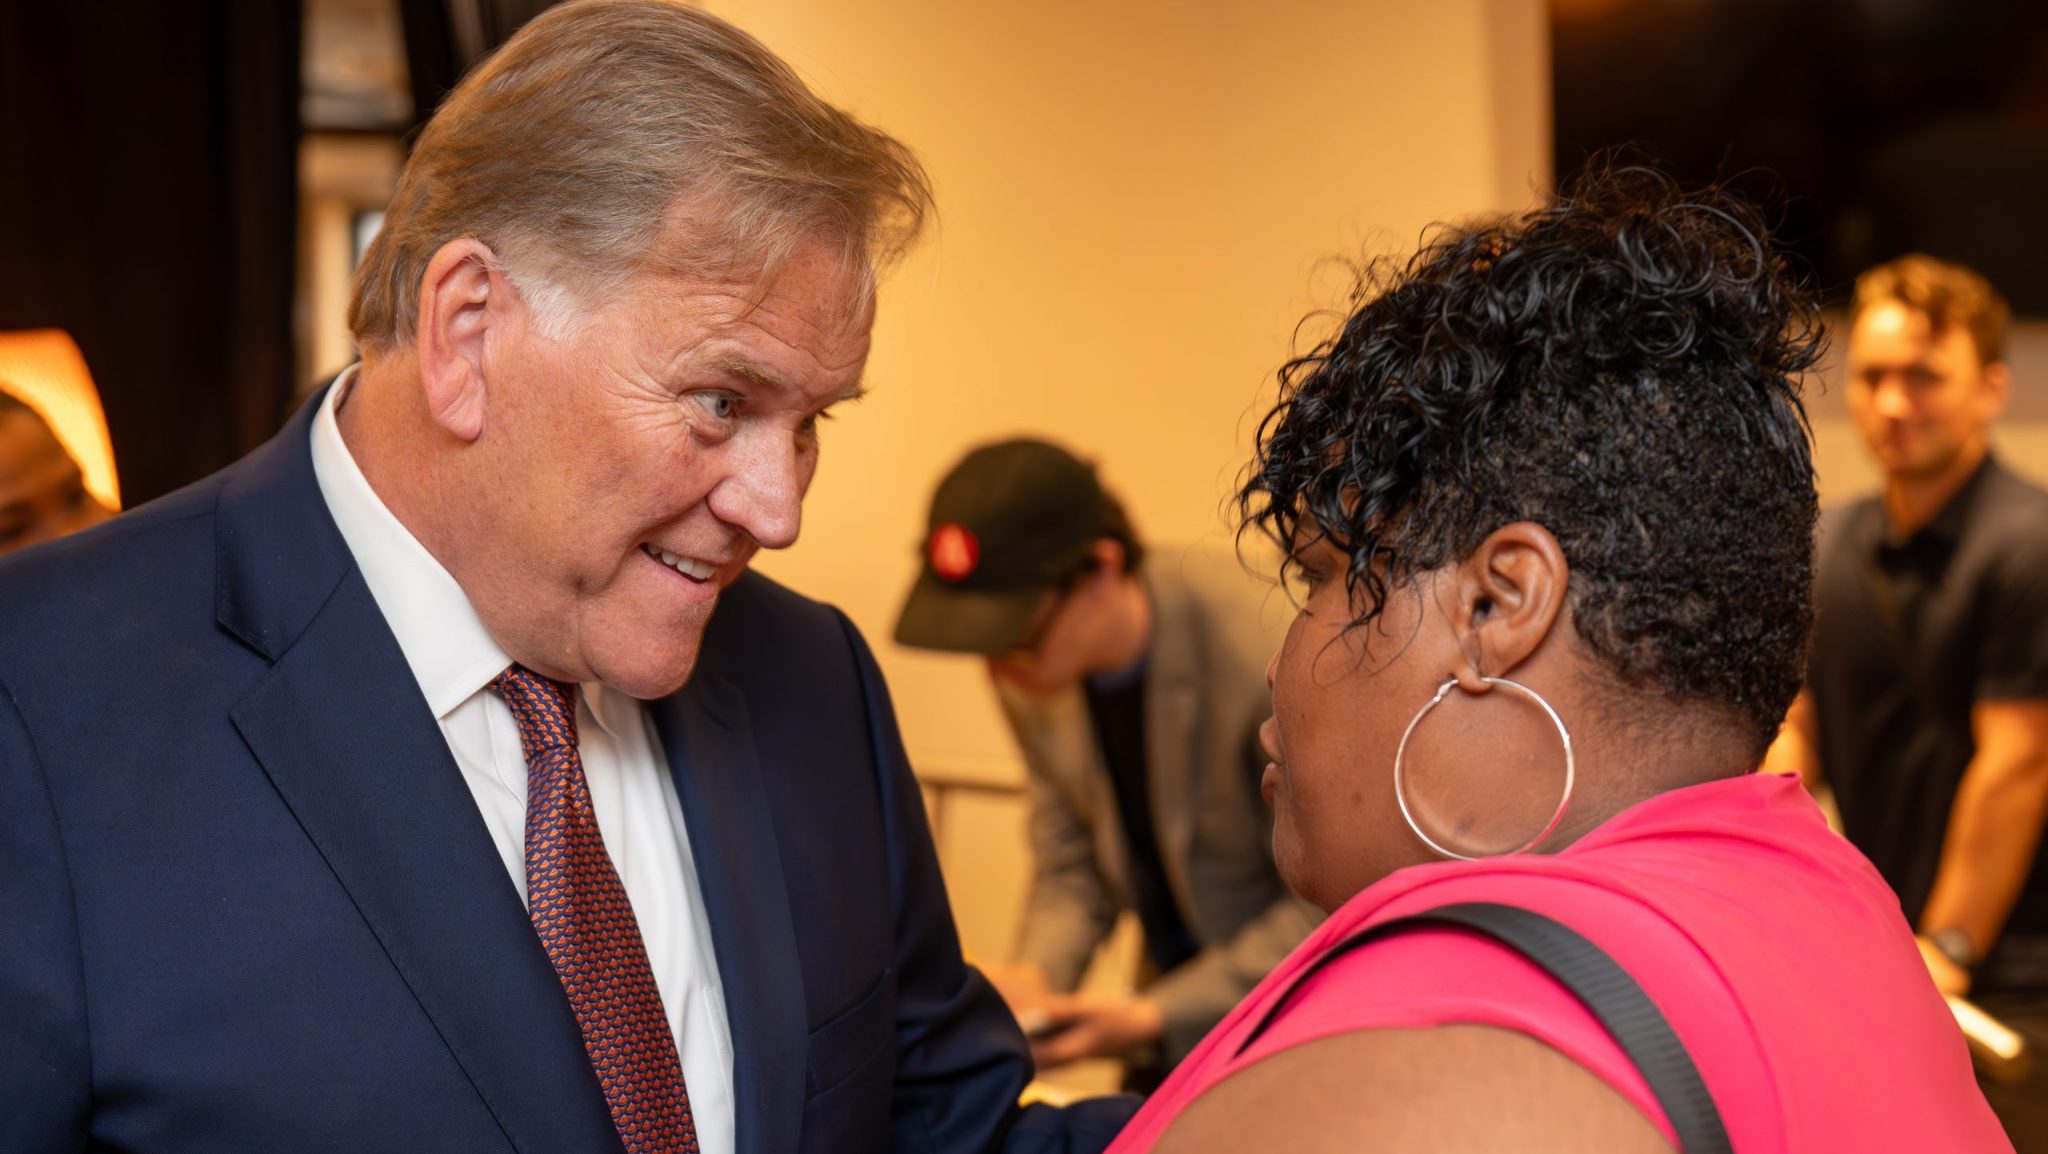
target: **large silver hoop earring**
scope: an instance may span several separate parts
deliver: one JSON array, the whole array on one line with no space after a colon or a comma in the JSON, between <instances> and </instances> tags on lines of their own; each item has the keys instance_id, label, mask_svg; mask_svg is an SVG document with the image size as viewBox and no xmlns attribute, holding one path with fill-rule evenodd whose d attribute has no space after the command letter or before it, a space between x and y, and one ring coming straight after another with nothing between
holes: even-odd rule
<instances>
[{"instance_id":1,"label":"large silver hoop earring","mask_svg":"<svg viewBox=\"0 0 2048 1154\"><path fill-rule=\"evenodd\" d=\"M1557 808L1546 825L1533 839L1516 849L1497 855L1466 855L1442 846L1426 833L1412 811L1405 797L1404 760L1406 747L1417 726L1459 684L1455 678L1447 679L1410 722L1398 745L1394 765L1394 784L1397 803L1404 819L1415 836L1434 853L1449 859L1472 861L1487 857L1527 853L1543 843L1561 824L1572 797L1575 778L1575 758L1570 734L1559 715L1539 693L1520 683L1505 678L1481 677L1486 684L1518 691L1540 707L1557 729L1562 741L1565 761L1564 787Z\"/></svg>"}]
</instances>

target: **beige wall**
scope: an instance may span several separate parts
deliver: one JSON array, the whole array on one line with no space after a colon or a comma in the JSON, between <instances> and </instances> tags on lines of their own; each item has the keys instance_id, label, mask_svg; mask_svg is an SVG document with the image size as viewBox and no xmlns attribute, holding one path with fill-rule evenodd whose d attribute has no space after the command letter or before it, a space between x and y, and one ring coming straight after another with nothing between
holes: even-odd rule
<instances>
[{"instance_id":1,"label":"beige wall","mask_svg":"<svg viewBox=\"0 0 2048 1154\"><path fill-rule=\"evenodd\" d=\"M844 608L871 639L890 681L914 764L935 790L940 848L967 948L983 957L1007 954L1028 867L1017 757L974 661L905 651L888 640L897 604L914 576L926 500L938 478L972 443L1018 432L1051 433L1095 459L1152 540L1221 539L1221 508L1300 321L1314 307L1341 304L1348 280L1330 258L1409 249L1427 222L1520 206L1549 181L1548 60L1542 0L1269 0L1259 3L1046 0L1031 5L910 0L711 0L707 7L761 37L825 95L910 142L931 168L941 208L938 231L885 285L866 401L826 429L824 459L797 547L757 562L770 575ZM1127 972L1128 938L1107 978ZM963 778L992 789L944 789Z\"/></svg>"},{"instance_id":2,"label":"beige wall","mask_svg":"<svg viewBox=\"0 0 2048 1154\"><path fill-rule=\"evenodd\" d=\"M1299 0L1246 4L1048 2L1018 6L907 0L856 5L792 0L718 0L709 7L760 36L825 93L915 145L935 176L942 214L938 234L886 283L870 377L873 396L826 430L825 458L796 548L760 561L762 570L846 609L877 645L921 768L1014 781L1015 759L972 662L901 651L887 641L897 602L912 578L929 488L969 444L1018 431L1052 432L1099 461L1149 537L1179 541L1221 534L1220 503L1247 454L1252 420L1308 308L1341 300L1342 275L1318 263L1362 248L1405 250L1427 221L1511 206L1544 180L1546 76L1540 3Z\"/></svg>"}]
</instances>

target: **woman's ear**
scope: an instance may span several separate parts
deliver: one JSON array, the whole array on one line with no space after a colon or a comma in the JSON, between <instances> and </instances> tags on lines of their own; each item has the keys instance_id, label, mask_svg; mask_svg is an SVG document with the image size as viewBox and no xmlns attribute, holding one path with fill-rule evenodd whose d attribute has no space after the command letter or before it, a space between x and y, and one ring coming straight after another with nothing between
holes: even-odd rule
<instances>
[{"instance_id":1,"label":"woman's ear","mask_svg":"<svg viewBox=\"0 0 2048 1154\"><path fill-rule=\"evenodd\" d=\"M483 433L486 386L486 334L493 317L493 296L511 297L496 271L495 256L489 248L471 237L444 244L428 262L421 284L415 345L427 406L435 422L455 438L473 442Z\"/></svg>"},{"instance_id":2,"label":"woman's ear","mask_svg":"<svg viewBox=\"0 0 2048 1154\"><path fill-rule=\"evenodd\" d=\"M1448 583L1447 596L1439 595L1449 615L1460 655L1452 673L1467 692L1485 692L1485 676L1507 676L1541 646L1559 620L1567 592L1569 568L1560 545L1550 531L1535 522L1519 521L1497 528L1466 558L1439 579Z\"/></svg>"}]
</instances>

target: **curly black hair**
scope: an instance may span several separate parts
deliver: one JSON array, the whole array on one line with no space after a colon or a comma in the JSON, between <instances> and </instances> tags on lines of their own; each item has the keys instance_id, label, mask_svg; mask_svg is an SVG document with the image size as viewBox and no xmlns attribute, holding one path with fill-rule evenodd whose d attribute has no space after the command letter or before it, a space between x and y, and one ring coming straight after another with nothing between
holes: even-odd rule
<instances>
[{"instance_id":1,"label":"curly black hair","mask_svg":"<svg viewBox=\"0 0 2048 1154\"><path fill-rule=\"evenodd\" d=\"M1346 584L1363 610L1353 628L1372 622L1391 589L1471 554L1493 530L1517 520L1540 523L1556 537L1571 567L1568 602L1579 641L1618 688L1710 707L1767 746L1800 685L1812 615L1813 540L1818 510L1801 378L1822 351L1816 299L1770 247L1760 212L1720 187L1688 193L1655 169L1598 164L1543 208L1472 227L1439 226L1407 263L1367 265L1339 334L1282 368L1280 401L1259 425L1257 452L1236 498L1244 529L1260 529L1292 554L1299 530L1325 534L1349 556Z\"/></svg>"}]
</instances>

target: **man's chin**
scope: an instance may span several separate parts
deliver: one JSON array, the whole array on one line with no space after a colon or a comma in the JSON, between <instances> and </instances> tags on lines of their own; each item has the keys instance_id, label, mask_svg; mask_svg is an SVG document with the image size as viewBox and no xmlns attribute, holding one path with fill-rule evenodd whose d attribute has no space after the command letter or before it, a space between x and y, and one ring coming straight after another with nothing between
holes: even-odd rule
<instances>
[{"instance_id":1,"label":"man's chin","mask_svg":"<svg viewBox=\"0 0 2048 1154\"><path fill-rule=\"evenodd\" d=\"M593 664L600 680L609 688L641 701L652 701L672 695L685 686L694 672L700 648L693 642L685 653L645 654L620 655L611 660Z\"/></svg>"},{"instance_id":2,"label":"man's chin","mask_svg":"<svg viewBox=\"0 0 2048 1154\"><path fill-rule=\"evenodd\" d=\"M1881 462L1888 476L1905 481L1924 483L1939 481L1947 477L1954 471L1959 454L1938 454L1924 453L1916 455L1902 454L1895 455L1892 460Z\"/></svg>"}]
</instances>

